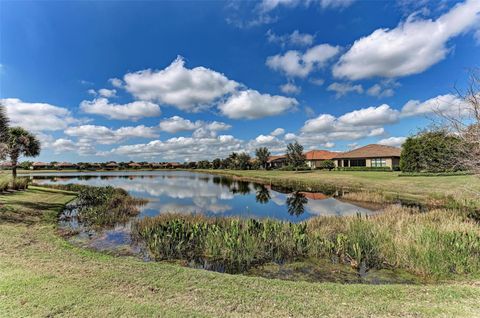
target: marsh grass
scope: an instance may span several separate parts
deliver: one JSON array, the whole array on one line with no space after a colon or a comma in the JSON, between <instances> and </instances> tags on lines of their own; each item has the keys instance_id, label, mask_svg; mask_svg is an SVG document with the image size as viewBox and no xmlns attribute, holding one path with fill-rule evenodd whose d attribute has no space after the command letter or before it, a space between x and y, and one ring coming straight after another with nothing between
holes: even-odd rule
<instances>
[{"instance_id":1,"label":"marsh grass","mask_svg":"<svg viewBox=\"0 0 480 318\"><path fill-rule=\"evenodd\" d=\"M246 271L254 266L272 262L280 263L309 258L320 259L329 259L348 264L357 269L364 267L368 269L399 268L424 277L442 278L458 274L469 274L478 275L480 271L480 227L466 216L456 211L441 209L421 213L416 209L397 206L391 206L383 213L375 216L319 217L297 224L271 220L246 220L230 218L209 218L197 215L166 214L137 221L133 228L134 234L143 239L153 257L157 260L183 259L189 261L197 260L232 273Z\"/></svg>"},{"instance_id":2,"label":"marsh grass","mask_svg":"<svg viewBox=\"0 0 480 318\"><path fill-rule=\"evenodd\" d=\"M105 187L99 187L82 185L69 184L65 185L47 185L47 187L63 190L78 192L77 198L63 214L63 218L75 218L83 225L90 227L111 227L119 223L124 223L128 221L133 217L139 214L141 205L146 204L146 200L130 196L127 191L109 186Z\"/></svg>"}]
</instances>

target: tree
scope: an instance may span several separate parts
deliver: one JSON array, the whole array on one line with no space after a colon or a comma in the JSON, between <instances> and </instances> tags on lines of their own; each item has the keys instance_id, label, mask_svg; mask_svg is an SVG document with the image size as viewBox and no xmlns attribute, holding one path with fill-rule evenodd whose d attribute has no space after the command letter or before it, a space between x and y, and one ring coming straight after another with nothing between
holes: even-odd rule
<instances>
[{"instance_id":1,"label":"tree","mask_svg":"<svg viewBox=\"0 0 480 318\"><path fill-rule=\"evenodd\" d=\"M222 164L222 160L219 158L217 158L213 160L212 163L212 168L214 169L218 169L220 168Z\"/></svg>"},{"instance_id":2,"label":"tree","mask_svg":"<svg viewBox=\"0 0 480 318\"><path fill-rule=\"evenodd\" d=\"M271 155L269 150L265 147L260 147L255 150L255 155L262 168L266 169L267 163L270 156Z\"/></svg>"},{"instance_id":3,"label":"tree","mask_svg":"<svg viewBox=\"0 0 480 318\"><path fill-rule=\"evenodd\" d=\"M295 143L289 143L287 147L287 160L289 164L290 165L296 169L294 170L298 170L298 167L304 166L305 164L305 155L303 154L303 150L304 150L303 146L298 143L298 141L293 142Z\"/></svg>"},{"instance_id":4,"label":"tree","mask_svg":"<svg viewBox=\"0 0 480 318\"><path fill-rule=\"evenodd\" d=\"M289 195L286 200L286 204L288 209L289 214L293 216L298 216L304 213L305 209L304 207L308 202L308 200L303 193L296 191Z\"/></svg>"},{"instance_id":5,"label":"tree","mask_svg":"<svg viewBox=\"0 0 480 318\"><path fill-rule=\"evenodd\" d=\"M228 159L227 164L229 169L237 169L238 167L238 154L236 152L232 152L227 159Z\"/></svg>"},{"instance_id":6,"label":"tree","mask_svg":"<svg viewBox=\"0 0 480 318\"><path fill-rule=\"evenodd\" d=\"M449 106L447 111L437 110L436 112L442 120L437 126L439 126L458 138L460 142L457 161L459 165L479 176L480 176L480 68L470 70L469 87L463 92L457 89L457 98Z\"/></svg>"},{"instance_id":7,"label":"tree","mask_svg":"<svg viewBox=\"0 0 480 318\"><path fill-rule=\"evenodd\" d=\"M4 160L8 154L8 149L7 145L9 133L9 121L4 106L0 104L0 160Z\"/></svg>"},{"instance_id":8,"label":"tree","mask_svg":"<svg viewBox=\"0 0 480 318\"><path fill-rule=\"evenodd\" d=\"M239 154L238 155L237 157L238 169L244 170L249 169L251 157L247 153L243 152Z\"/></svg>"},{"instance_id":9,"label":"tree","mask_svg":"<svg viewBox=\"0 0 480 318\"><path fill-rule=\"evenodd\" d=\"M444 130L429 130L410 137L406 140L402 147L400 166L401 170L405 172L439 172L463 170L464 168L459 160L461 140L457 137Z\"/></svg>"},{"instance_id":10,"label":"tree","mask_svg":"<svg viewBox=\"0 0 480 318\"><path fill-rule=\"evenodd\" d=\"M20 127L13 127L9 129L9 137L7 143L7 149L12 165L12 173L14 178L16 178L16 172L19 156L31 157L39 156L41 146L39 141L36 136L32 134L26 130Z\"/></svg>"}]
</instances>

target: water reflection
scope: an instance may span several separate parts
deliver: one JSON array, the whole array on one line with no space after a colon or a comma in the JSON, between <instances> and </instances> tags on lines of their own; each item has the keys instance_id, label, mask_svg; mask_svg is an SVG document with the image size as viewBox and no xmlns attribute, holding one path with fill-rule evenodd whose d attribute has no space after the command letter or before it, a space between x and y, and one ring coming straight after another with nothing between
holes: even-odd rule
<instances>
[{"instance_id":1,"label":"water reflection","mask_svg":"<svg viewBox=\"0 0 480 318\"><path fill-rule=\"evenodd\" d=\"M148 204L143 207L140 217L151 216L166 212L195 213L202 213L207 215L251 217L262 218L273 218L295 222L302 221L317 215L334 215L338 216L373 213L371 210L342 201L323 193L293 192L289 189L276 186L267 186L249 182L234 180L228 177L179 171L155 171L153 172L127 172L32 174L30 178L39 183L74 183L100 186L109 185L123 188L133 195L149 199Z\"/></svg>"}]
</instances>

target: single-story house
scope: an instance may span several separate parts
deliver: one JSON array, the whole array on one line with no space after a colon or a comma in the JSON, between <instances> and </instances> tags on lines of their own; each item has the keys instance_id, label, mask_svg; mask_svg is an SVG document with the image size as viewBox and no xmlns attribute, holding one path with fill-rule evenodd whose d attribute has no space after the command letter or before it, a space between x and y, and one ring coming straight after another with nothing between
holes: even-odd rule
<instances>
[{"instance_id":1,"label":"single-story house","mask_svg":"<svg viewBox=\"0 0 480 318\"><path fill-rule=\"evenodd\" d=\"M390 146L375 144L369 144L369 145L355 149L354 150L342 153L338 153L333 159L336 167L387 167L393 169L399 167L401 150L400 148Z\"/></svg>"},{"instance_id":2,"label":"single-story house","mask_svg":"<svg viewBox=\"0 0 480 318\"><path fill-rule=\"evenodd\" d=\"M276 156L272 156L268 157L267 164L267 168L280 168L286 165L287 163L287 156L285 155L274 155Z\"/></svg>"},{"instance_id":3,"label":"single-story house","mask_svg":"<svg viewBox=\"0 0 480 318\"><path fill-rule=\"evenodd\" d=\"M57 169L73 169L77 168L77 165L73 163L65 162L59 162L61 163L57 163L53 166Z\"/></svg>"},{"instance_id":4,"label":"single-story house","mask_svg":"<svg viewBox=\"0 0 480 318\"><path fill-rule=\"evenodd\" d=\"M13 166L11 162L7 161L3 162L1 162L0 165L0 169L11 169Z\"/></svg>"},{"instance_id":5,"label":"single-story house","mask_svg":"<svg viewBox=\"0 0 480 318\"><path fill-rule=\"evenodd\" d=\"M106 164L105 167L108 170L115 169L119 167L119 165L115 162L110 162Z\"/></svg>"},{"instance_id":6,"label":"single-story house","mask_svg":"<svg viewBox=\"0 0 480 318\"><path fill-rule=\"evenodd\" d=\"M43 162L35 162L31 165L31 169L35 170L40 169L47 169L52 167L53 166L49 163Z\"/></svg>"},{"instance_id":7,"label":"single-story house","mask_svg":"<svg viewBox=\"0 0 480 318\"><path fill-rule=\"evenodd\" d=\"M327 160L331 160L340 153L336 152L332 152L327 150L312 150L305 153L305 157L307 166L313 169L321 167L320 166L321 162Z\"/></svg>"},{"instance_id":8,"label":"single-story house","mask_svg":"<svg viewBox=\"0 0 480 318\"><path fill-rule=\"evenodd\" d=\"M128 164L129 169L130 168L134 168L137 169L142 167L142 165L138 163L134 162L132 162Z\"/></svg>"}]
</instances>

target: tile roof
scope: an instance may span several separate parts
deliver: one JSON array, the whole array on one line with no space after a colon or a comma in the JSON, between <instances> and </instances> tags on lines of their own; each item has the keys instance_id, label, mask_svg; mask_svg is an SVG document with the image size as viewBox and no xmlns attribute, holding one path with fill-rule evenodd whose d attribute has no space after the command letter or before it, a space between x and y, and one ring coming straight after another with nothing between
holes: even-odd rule
<instances>
[{"instance_id":1,"label":"tile roof","mask_svg":"<svg viewBox=\"0 0 480 318\"><path fill-rule=\"evenodd\" d=\"M369 144L369 145L355 149L351 151L346 152L337 154L334 158L336 159L347 158L364 158L387 157L400 157L401 152L400 148L390 146L375 144Z\"/></svg>"},{"instance_id":2,"label":"tile roof","mask_svg":"<svg viewBox=\"0 0 480 318\"><path fill-rule=\"evenodd\" d=\"M305 153L306 160L326 160L331 159L335 157L340 153L336 152L332 152L327 150L312 150Z\"/></svg>"}]
</instances>

